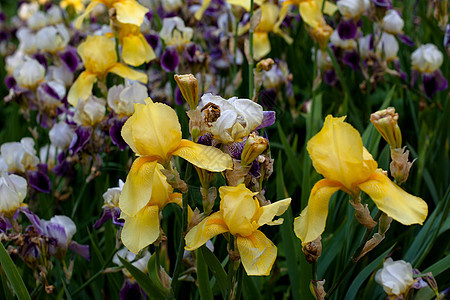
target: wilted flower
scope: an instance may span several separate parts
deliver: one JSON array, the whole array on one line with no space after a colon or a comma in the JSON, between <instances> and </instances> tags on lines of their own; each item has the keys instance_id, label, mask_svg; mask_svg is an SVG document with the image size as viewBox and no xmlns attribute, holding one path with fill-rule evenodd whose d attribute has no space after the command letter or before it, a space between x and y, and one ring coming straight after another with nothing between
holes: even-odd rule
<instances>
[{"instance_id":1,"label":"wilted flower","mask_svg":"<svg viewBox=\"0 0 450 300\"><path fill-rule=\"evenodd\" d=\"M121 63L117 62L117 56L114 41L104 36L88 36L87 40L79 45L77 50L84 63L86 70L80 74L70 89L68 95L68 101L71 105L76 106L80 98L85 101L91 94L94 83L99 79L104 80L107 74L111 72L116 74L122 77L147 83L147 76L143 73L135 70Z\"/></svg>"},{"instance_id":2,"label":"wilted flower","mask_svg":"<svg viewBox=\"0 0 450 300\"><path fill-rule=\"evenodd\" d=\"M389 257L383 264L383 268L377 271L375 277L375 281L382 286L387 295L392 296L398 296L405 295L414 282L413 275L413 270L411 264L406 262L402 260L394 261Z\"/></svg>"},{"instance_id":3,"label":"wilted flower","mask_svg":"<svg viewBox=\"0 0 450 300\"><path fill-rule=\"evenodd\" d=\"M205 244L208 240L221 233L229 232L236 237L237 248L241 257L242 263L248 275L269 275L273 264L276 258L277 247L257 228L264 225L279 225L283 223L283 219L273 220L274 217L282 215L288 208L291 200L290 198L278 201L274 203L261 207L254 193L247 189L243 183L235 187L227 186L220 187L219 190L221 200L220 205L220 211L212 214L190 230L185 238L186 242L185 249L191 251L196 249Z\"/></svg>"},{"instance_id":4,"label":"wilted flower","mask_svg":"<svg viewBox=\"0 0 450 300\"><path fill-rule=\"evenodd\" d=\"M55 124L49 132L49 137L52 145L59 148L63 149L67 149L71 143L74 135L74 129L65 122L60 122Z\"/></svg>"},{"instance_id":5,"label":"wilted flower","mask_svg":"<svg viewBox=\"0 0 450 300\"><path fill-rule=\"evenodd\" d=\"M377 169L377 163L363 146L359 133L349 124L344 122L345 117L335 118L328 114L322 130L307 143L307 150L312 160L314 168L325 177L314 185L309 198L308 205L294 221L294 231L301 240L303 245L316 239L324 230L328 213L328 204L331 197L336 191L341 190L349 194L354 198L359 196L361 190L369 195L381 211L404 225L422 224L426 217L428 212L427 204L422 199L409 194L396 185L385 175L381 169Z\"/></svg>"},{"instance_id":6,"label":"wilted flower","mask_svg":"<svg viewBox=\"0 0 450 300\"><path fill-rule=\"evenodd\" d=\"M79 101L75 109L75 113L74 114L73 119L77 124L85 126L93 126L95 125L104 119L106 110L105 106L106 102L105 99L96 97L91 95L87 100L83 101Z\"/></svg>"},{"instance_id":7,"label":"wilted flower","mask_svg":"<svg viewBox=\"0 0 450 300\"><path fill-rule=\"evenodd\" d=\"M0 176L0 213L8 214L14 214L17 208L21 205L27 194L27 181L23 177L13 174L7 174L6 172L2 172Z\"/></svg>"}]
</instances>

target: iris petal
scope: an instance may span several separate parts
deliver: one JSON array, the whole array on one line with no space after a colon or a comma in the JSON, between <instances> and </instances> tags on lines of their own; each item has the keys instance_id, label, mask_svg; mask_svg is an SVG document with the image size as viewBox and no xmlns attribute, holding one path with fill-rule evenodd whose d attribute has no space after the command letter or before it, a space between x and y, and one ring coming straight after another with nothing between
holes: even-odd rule
<instances>
[{"instance_id":1,"label":"iris petal","mask_svg":"<svg viewBox=\"0 0 450 300\"><path fill-rule=\"evenodd\" d=\"M185 249L189 251L195 250L207 242L208 240L217 235L228 231L228 228L220 212L217 212L210 215L189 231L185 238L186 244Z\"/></svg>"}]
</instances>

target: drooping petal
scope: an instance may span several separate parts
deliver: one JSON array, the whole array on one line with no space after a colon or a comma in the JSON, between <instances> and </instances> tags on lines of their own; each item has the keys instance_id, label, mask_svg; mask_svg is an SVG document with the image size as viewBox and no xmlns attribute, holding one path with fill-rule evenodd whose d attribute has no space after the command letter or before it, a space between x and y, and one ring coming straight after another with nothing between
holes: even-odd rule
<instances>
[{"instance_id":1,"label":"drooping petal","mask_svg":"<svg viewBox=\"0 0 450 300\"><path fill-rule=\"evenodd\" d=\"M121 234L121 239L124 245L132 252L136 254L142 249L156 241L159 237L160 231L159 208L153 205L142 208L133 218L123 213L121 216L125 221Z\"/></svg>"},{"instance_id":2,"label":"drooping petal","mask_svg":"<svg viewBox=\"0 0 450 300\"><path fill-rule=\"evenodd\" d=\"M147 104L135 104L135 113L128 119L123 128L122 135L131 148L141 155L154 156L163 162L169 160L171 154L180 144L182 135L181 128L176 112L166 104L160 103L154 103L149 100Z\"/></svg>"},{"instance_id":3,"label":"drooping petal","mask_svg":"<svg viewBox=\"0 0 450 300\"><path fill-rule=\"evenodd\" d=\"M255 32L253 36L253 38L254 56L253 54L254 59L258 61L269 53L271 49L271 45L269 39L268 33L266 32Z\"/></svg>"},{"instance_id":4,"label":"drooping petal","mask_svg":"<svg viewBox=\"0 0 450 300\"><path fill-rule=\"evenodd\" d=\"M187 234L185 238L186 243L185 250L191 251L196 249L205 244L208 240L217 235L228 231L228 228L220 212L217 212L212 214L208 217L203 220L197 225L190 230Z\"/></svg>"},{"instance_id":5,"label":"drooping petal","mask_svg":"<svg viewBox=\"0 0 450 300\"><path fill-rule=\"evenodd\" d=\"M145 14L147 13L148 9L141 5L137 1L131 0L121 0L123 1L118 1L112 5L116 8L117 16L117 20L122 23L126 23L133 24L140 27L143 22Z\"/></svg>"},{"instance_id":6,"label":"drooping petal","mask_svg":"<svg viewBox=\"0 0 450 300\"><path fill-rule=\"evenodd\" d=\"M130 35L123 38L123 50L122 55L124 62L130 65L134 66L138 66L155 58L155 54L153 50L150 46L145 39L142 34L138 35Z\"/></svg>"},{"instance_id":7,"label":"drooping petal","mask_svg":"<svg viewBox=\"0 0 450 300\"><path fill-rule=\"evenodd\" d=\"M87 245L81 245L74 241L71 241L69 244L68 248L76 253L88 261L90 261L90 257L89 246Z\"/></svg>"},{"instance_id":8,"label":"drooping petal","mask_svg":"<svg viewBox=\"0 0 450 300\"><path fill-rule=\"evenodd\" d=\"M310 139L307 145L307 149L313 163L314 168L327 179L341 183L349 190L353 190L357 184L366 180L374 170L374 164L364 160L370 160L368 156L363 156L363 146L361 137L357 130L349 124L344 122L345 117L335 118L329 115L326 118L324 125L320 132Z\"/></svg>"},{"instance_id":9,"label":"drooping petal","mask_svg":"<svg viewBox=\"0 0 450 300\"><path fill-rule=\"evenodd\" d=\"M245 237L237 236L237 248L238 248L242 263L246 271L249 276L265 276L269 275L277 254L277 248L261 231L257 230L252 235Z\"/></svg>"},{"instance_id":10,"label":"drooping petal","mask_svg":"<svg viewBox=\"0 0 450 300\"><path fill-rule=\"evenodd\" d=\"M109 72L111 72L120 76L124 78L127 78L131 80L136 80L146 84L148 80L148 78L146 74L142 72L133 69L127 66L120 63L115 63L109 70Z\"/></svg>"},{"instance_id":11,"label":"drooping petal","mask_svg":"<svg viewBox=\"0 0 450 300\"><path fill-rule=\"evenodd\" d=\"M405 225L417 224L422 224L426 218L428 211L427 203L423 200L406 192L394 183L385 175L379 170L378 170L372 174L368 180L360 184L359 183L359 188L370 196L380 210L397 221Z\"/></svg>"},{"instance_id":12,"label":"drooping petal","mask_svg":"<svg viewBox=\"0 0 450 300\"><path fill-rule=\"evenodd\" d=\"M154 173L157 162L147 157L138 157L134 162L129 172L125 183L119 198L119 207L127 216L134 216L150 201L152 194Z\"/></svg>"},{"instance_id":13,"label":"drooping petal","mask_svg":"<svg viewBox=\"0 0 450 300\"><path fill-rule=\"evenodd\" d=\"M85 100L92 94L92 90L94 83L98 80L95 74L85 71L79 75L79 76L73 84L70 89L67 98L69 103L73 106L77 106L79 99Z\"/></svg>"},{"instance_id":14,"label":"drooping petal","mask_svg":"<svg viewBox=\"0 0 450 300\"><path fill-rule=\"evenodd\" d=\"M301 239L303 245L314 240L322 234L324 230L328 213L328 206L330 198L336 191L340 189L340 184L324 179L316 183L312 189L308 202L308 205L294 221L294 231L297 237Z\"/></svg>"},{"instance_id":15,"label":"drooping petal","mask_svg":"<svg viewBox=\"0 0 450 300\"><path fill-rule=\"evenodd\" d=\"M84 12L75 20L74 25L77 29L80 29L83 21L85 17L89 15L95 8L98 5L102 3L94 0L90 2L90 3L86 8Z\"/></svg>"},{"instance_id":16,"label":"drooping petal","mask_svg":"<svg viewBox=\"0 0 450 300\"><path fill-rule=\"evenodd\" d=\"M290 204L291 200L291 198L286 198L288 199L281 200L265 206L260 207L260 214L261 214L258 219L258 222L259 226L266 225L264 224L273 225L277 225L279 224L272 221L275 216L281 216L288 208Z\"/></svg>"},{"instance_id":17,"label":"drooping petal","mask_svg":"<svg viewBox=\"0 0 450 300\"><path fill-rule=\"evenodd\" d=\"M215 147L198 144L188 140L183 139L176 150L171 154L174 155L179 156L193 164L198 167L213 172L220 172L226 169L231 169L233 165L231 157Z\"/></svg>"}]
</instances>

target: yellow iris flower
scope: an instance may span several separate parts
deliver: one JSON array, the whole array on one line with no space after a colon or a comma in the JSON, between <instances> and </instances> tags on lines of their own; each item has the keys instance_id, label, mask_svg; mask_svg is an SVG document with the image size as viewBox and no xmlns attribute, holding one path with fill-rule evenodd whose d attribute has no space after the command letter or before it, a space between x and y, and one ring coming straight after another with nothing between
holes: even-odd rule
<instances>
[{"instance_id":1,"label":"yellow iris flower","mask_svg":"<svg viewBox=\"0 0 450 300\"><path fill-rule=\"evenodd\" d=\"M89 15L94 9L98 5L103 4L107 7L108 11L112 8L114 8L116 13L117 20L122 23L126 23L133 24L140 27L143 22L145 14L147 13L148 9L141 5L135 0L92 0L83 13L75 20L74 24L77 29L80 29L83 21L85 17Z\"/></svg>"},{"instance_id":2,"label":"yellow iris flower","mask_svg":"<svg viewBox=\"0 0 450 300\"><path fill-rule=\"evenodd\" d=\"M59 5L63 9L67 9L68 7L72 7L75 11L77 14L82 12L83 11L85 7L83 1L81 0L62 0Z\"/></svg>"},{"instance_id":3,"label":"yellow iris flower","mask_svg":"<svg viewBox=\"0 0 450 300\"><path fill-rule=\"evenodd\" d=\"M299 7L300 14L304 22L313 28L316 28L323 25L325 23L322 12L322 8L323 0L288 0L283 2L280 14L280 18L275 26L275 31L279 31L279 27L283 21L287 14L290 5L295 5ZM333 15L336 11L338 9L336 5L330 2L325 1L324 9L324 13L329 15Z\"/></svg>"},{"instance_id":4,"label":"yellow iris flower","mask_svg":"<svg viewBox=\"0 0 450 300\"><path fill-rule=\"evenodd\" d=\"M135 215L131 216L122 211L121 216L125 221L121 234L121 239L124 245L131 251L136 254L142 249L156 241L160 234L160 212L168 203L174 203L182 206L182 198L180 193L173 193L173 188L167 182L165 177L160 170L162 166L157 164L150 180L152 183L152 193L149 195L145 195L147 198L147 204L139 210ZM120 204L122 200L121 196L119 203Z\"/></svg>"},{"instance_id":5,"label":"yellow iris flower","mask_svg":"<svg viewBox=\"0 0 450 300\"><path fill-rule=\"evenodd\" d=\"M135 104L135 113L127 120L122 129L122 137L138 157L134 161L128 175L120 196L119 207L125 215L138 218L134 223L139 227L143 219L138 217L142 214L150 214L150 208L145 208L155 192L158 199L167 199L167 196L161 197L162 189L155 174L158 170L158 163L165 165L169 164L172 156L180 156L200 168L215 172L231 169L233 164L231 157L216 148L199 144L183 139L180 125L176 112L167 105L160 103L155 103L148 97L145 104Z\"/></svg>"},{"instance_id":6,"label":"yellow iris flower","mask_svg":"<svg viewBox=\"0 0 450 300\"><path fill-rule=\"evenodd\" d=\"M249 0L226 0L229 4L238 6L243 7L246 11L250 11L250 7L251 1ZM202 17L204 12L209 6L211 2L211 0L203 0L203 2L201 6L197 11L195 14L195 18L199 21ZM254 3L259 4L261 4L261 0L255 0Z\"/></svg>"},{"instance_id":7,"label":"yellow iris flower","mask_svg":"<svg viewBox=\"0 0 450 300\"><path fill-rule=\"evenodd\" d=\"M313 241L323 233L328 213L328 204L331 197L336 191L341 190L355 197L362 191L369 195L379 209L397 221L405 225L417 224L423 224L428 212L427 204L422 199L409 194L394 183L385 175L381 169L377 169L377 163L363 145L359 132L349 124L344 122L345 117L335 118L330 115L326 118L323 128L307 143L307 150L318 173L322 174L325 178L317 182L312 189L307 207L302 212L294 221L294 230L297 236L301 239L303 244Z\"/></svg>"},{"instance_id":8,"label":"yellow iris flower","mask_svg":"<svg viewBox=\"0 0 450 300\"><path fill-rule=\"evenodd\" d=\"M248 275L269 275L277 254L277 248L258 228L263 225L278 225L282 223L282 219L273 221L273 217L282 215L288 208L291 200L290 198L278 201L269 205L261 207L258 200L254 197L256 193L251 192L243 183L235 187L227 186L220 187L219 190L221 200L220 205L220 211L212 214L190 230L185 238L186 242L185 250L194 250L205 244L208 240L217 235L222 233L229 232L236 237L237 248L241 257L242 263Z\"/></svg>"},{"instance_id":9,"label":"yellow iris flower","mask_svg":"<svg viewBox=\"0 0 450 300\"><path fill-rule=\"evenodd\" d=\"M88 36L87 40L79 45L77 50L84 63L85 71L80 74L70 89L68 95L68 101L71 105L76 106L80 98L84 100L88 98L91 94L94 83L99 79L103 81L109 72L114 73L122 77L147 83L147 75L118 62L115 46L115 42L111 39L105 36Z\"/></svg>"},{"instance_id":10,"label":"yellow iris flower","mask_svg":"<svg viewBox=\"0 0 450 300\"><path fill-rule=\"evenodd\" d=\"M121 23L116 21L113 26L113 30L117 33L119 43L122 45L122 57L125 63L134 66L138 66L144 63L152 60L156 57L152 47L150 46L145 38L141 32L140 27L132 24ZM107 35L114 37L114 34Z\"/></svg>"},{"instance_id":11,"label":"yellow iris flower","mask_svg":"<svg viewBox=\"0 0 450 300\"><path fill-rule=\"evenodd\" d=\"M265 56L269 53L271 49L271 45L269 39L269 32L272 32L273 30L279 14L279 9L277 5L270 3L265 3L260 6L261 12L261 18L259 23L254 31L253 40L254 54L253 56L255 60L259 60Z\"/></svg>"}]
</instances>

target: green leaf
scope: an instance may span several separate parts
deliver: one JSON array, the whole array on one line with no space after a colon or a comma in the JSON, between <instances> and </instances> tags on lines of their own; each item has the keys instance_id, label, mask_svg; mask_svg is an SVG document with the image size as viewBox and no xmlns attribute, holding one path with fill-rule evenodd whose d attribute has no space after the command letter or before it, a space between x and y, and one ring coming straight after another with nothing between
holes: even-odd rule
<instances>
[{"instance_id":1,"label":"green leaf","mask_svg":"<svg viewBox=\"0 0 450 300\"><path fill-rule=\"evenodd\" d=\"M302 169L298 160L295 152L292 148L288 141L280 124L279 122L278 124L278 130L281 141L283 145L283 147L288 158L288 163L292 168L292 173L294 174L294 178L297 183L298 186L301 186L302 182L302 181L299 175L299 170L301 170Z\"/></svg>"},{"instance_id":2,"label":"green leaf","mask_svg":"<svg viewBox=\"0 0 450 300\"><path fill-rule=\"evenodd\" d=\"M153 254L149 260L147 266L148 271L148 275L154 284L156 284L160 290L164 291L168 294L170 291L166 288L163 285L160 280L159 274L158 273L157 260L157 256L159 253L159 251Z\"/></svg>"},{"instance_id":3,"label":"green leaf","mask_svg":"<svg viewBox=\"0 0 450 300\"><path fill-rule=\"evenodd\" d=\"M161 299L165 299L170 294L165 290L160 288L160 286L152 281L149 276L148 276L140 270L132 265L132 264L119 256L118 257L124 266L130 273L140 286L146 293L149 298L157 300Z\"/></svg>"},{"instance_id":4,"label":"green leaf","mask_svg":"<svg viewBox=\"0 0 450 300\"><path fill-rule=\"evenodd\" d=\"M215 255L205 246L201 246L200 251L202 252L202 256L208 267L216 279L216 281L218 284L223 295L227 294L226 293L227 283L227 275L222 265Z\"/></svg>"},{"instance_id":5,"label":"green leaf","mask_svg":"<svg viewBox=\"0 0 450 300\"><path fill-rule=\"evenodd\" d=\"M450 255L447 255L447 256L437 262L423 271L422 273L425 273L432 272L433 276L435 277L442 273L450 268Z\"/></svg>"},{"instance_id":6,"label":"green leaf","mask_svg":"<svg viewBox=\"0 0 450 300\"><path fill-rule=\"evenodd\" d=\"M201 299L214 299L211 287L209 283L209 276L208 267L202 253L203 252L200 248L196 250L197 259L196 264L197 262L197 278L199 287L199 291ZM206 248L205 244L202 247Z\"/></svg>"},{"instance_id":7,"label":"green leaf","mask_svg":"<svg viewBox=\"0 0 450 300\"><path fill-rule=\"evenodd\" d=\"M360 272L353 281L348 290L346 296L342 299L355 299L356 296L359 289L364 282L381 263L386 256L390 253L395 245L395 244L392 246L382 254L380 256L375 259Z\"/></svg>"},{"instance_id":8,"label":"green leaf","mask_svg":"<svg viewBox=\"0 0 450 300\"><path fill-rule=\"evenodd\" d=\"M26 299L31 299L23 281L16 267L11 258L4 247L3 243L0 243L0 262L1 266L13 288L19 300Z\"/></svg>"}]
</instances>

